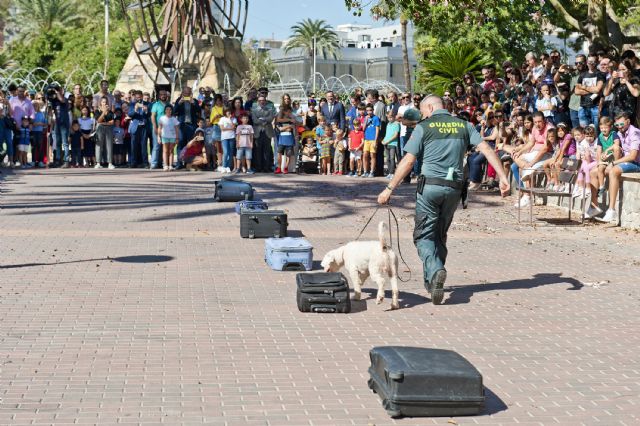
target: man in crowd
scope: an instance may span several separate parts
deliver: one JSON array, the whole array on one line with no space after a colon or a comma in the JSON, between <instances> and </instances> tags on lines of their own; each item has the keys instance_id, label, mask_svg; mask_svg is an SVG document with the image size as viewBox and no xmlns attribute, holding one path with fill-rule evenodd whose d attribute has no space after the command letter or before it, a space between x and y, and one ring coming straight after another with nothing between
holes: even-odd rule
<instances>
[{"instance_id":1,"label":"man in crowd","mask_svg":"<svg viewBox=\"0 0 640 426\"><path fill-rule=\"evenodd\" d=\"M113 95L109 91L109 82L106 80L102 80L100 83L100 89L98 93L94 94L93 98L92 105L93 110L99 110L102 97L107 97L109 103L109 107L113 110L115 109L115 99Z\"/></svg>"},{"instance_id":2,"label":"man in crowd","mask_svg":"<svg viewBox=\"0 0 640 426\"><path fill-rule=\"evenodd\" d=\"M328 91L325 96L326 96L327 102L321 109L321 113L325 118L328 125L336 124L339 129L345 129L345 112L343 104L339 101L336 100L335 95L333 91Z\"/></svg>"},{"instance_id":3,"label":"man in crowd","mask_svg":"<svg viewBox=\"0 0 640 426\"><path fill-rule=\"evenodd\" d=\"M273 104L268 102L265 94L263 92L258 95L257 101L253 106L251 110L251 114L254 130L254 138L253 159L252 164L254 169L258 172L269 173L274 162L273 151L271 145L271 140L274 135L274 131L272 123L276 115L276 110Z\"/></svg>"},{"instance_id":4,"label":"man in crowd","mask_svg":"<svg viewBox=\"0 0 640 426\"><path fill-rule=\"evenodd\" d=\"M134 98L129 108L128 115L131 119L129 130L131 141L131 146L129 162L129 166L133 168L137 167L148 168L148 155L146 138L147 132L147 122L150 118L150 112L149 103L143 101L143 93L137 90L134 94Z\"/></svg>"},{"instance_id":5,"label":"man in crowd","mask_svg":"<svg viewBox=\"0 0 640 426\"><path fill-rule=\"evenodd\" d=\"M11 115L17 126L20 126L23 117L27 117L31 120L33 120L35 116L35 111L31 99L26 94L26 88L23 86L19 86L15 88L15 95L9 98L9 108L11 111ZM18 132L13 132L12 151L15 158L9 158L10 163L14 163L16 161Z\"/></svg>"},{"instance_id":6,"label":"man in crowd","mask_svg":"<svg viewBox=\"0 0 640 426\"><path fill-rule=\"evenodd\" d=\"M605 82L605 75L597 70L598 61L596 54L590 54L587 59L587 70L580 75L574 90L575 94L581 96L580 101L579 118L580 126L585 127L591 124L595 127L597 132L599 124L599 104Z\"/></svg>"},{"instance_id":7,"label":"man in crowd","mask_svg":"<svg viewBox=\"0 0 640 426\"><path fill-rule=\"evenodd\" d=\"M152 128L152 140L153 146L151 152L151 162L150 169L160 169L162 166L162 146L159 142L157 133L158 131L158 123L161 117L165 116L165 108L168 104L168 93L164 90L160 90L158 93L158 100L151 105L151 116L150 121Z\"/></svg>"},{"instance_id":8,"label":"man in crowd","mask_svg":"<svg viewBox=\"0 0 640 426\"><path fill-rule=\"evenodd\" d=\"M569 105L569 110L572 128L580 125L579 115L580 103L580 96L575 93L575 88L581 75L586 69L586 56L582 54L578 54L574 62L575 68L573 70L566 64L560 66L554 77L554 81L559 87L564 86L569 88L571 95Z\"/></svg>"},{"instance_id":9,"label":"man in crowd","mask_svg":"<svg viewBox=\"0 0 640 426\"><path fill-rule=\"evenodd\" d=\"M179 153L193 137L197 125L198 119L201 115L201 110L196 99L193 99L191 87L186 86L183 89L181 94L175 104L173 113L180 123L180 133L181 133L177 149ZM185 166L179 161L176 168L179 169Z\"/></svg>"}]
</instances>

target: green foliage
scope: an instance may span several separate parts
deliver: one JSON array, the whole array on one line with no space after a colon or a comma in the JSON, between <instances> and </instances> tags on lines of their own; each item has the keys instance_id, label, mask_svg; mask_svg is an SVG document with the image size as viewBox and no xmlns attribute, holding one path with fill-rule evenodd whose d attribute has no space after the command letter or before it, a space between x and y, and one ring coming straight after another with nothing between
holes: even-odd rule
<instances>
[{"instance_id":1,"label":"green foliage","mask_svg":"<svg viewBox=\"0 0 640 426\"><path fill-rule=\"evenodd\" d=\"M340 51L338 36L324 20L318 20L306 19L291 27L292 32L291 39L285 47L285 53L295 48L301 48L305 50L308 56L312 56L314 47L314 35L316 42L316 53L325 58L328 56L337 57Z\"/></svg>"},{"instance_id":2,"label":"green foliage","mask_svg":"<svg viewBox=\"0 0 640 426\"><path fill-rule=\"evenodd\" d=\"M442 95L446 90L452 90L455 85L463 82L463 76L467 73L472 73L478 77L483 66L491 63L491 59L487 54L477 47L469 43L461 42L456 42L437 46L429 55L427 59L423 62L423 66L417 78L417 82L420 90Z\"/></svg>"},{"instance_id":3,"label":"green foliage","mask_svg":"<svg viewBox=\"0 0 640 426\"><path fill-rule=\"evenodd\" d=\"M256 41L252 39L249 43L243 46L243 50L249 61L249 69L246 84L250 87L258 88L256 87L268 86L271 82L276 82L274 74L275 68L272 63L270 57L266 51L259 50L252 47Z\"/></svg>"},{"instance_id":4,"label":"green foliage","mask_svg":"<svg viewBox=\"0 0 640 426\"><path fill-rule=\"evenodd\" d=\"M9 22L11 26L20 38L26 38L32 36L36 36L43 32L48 32L54 29L74 25L83 20L83 16L79 14L78 2L72 0L15 0L14 9L15 12L11 14Z\"/></svg>"}]
</instances>

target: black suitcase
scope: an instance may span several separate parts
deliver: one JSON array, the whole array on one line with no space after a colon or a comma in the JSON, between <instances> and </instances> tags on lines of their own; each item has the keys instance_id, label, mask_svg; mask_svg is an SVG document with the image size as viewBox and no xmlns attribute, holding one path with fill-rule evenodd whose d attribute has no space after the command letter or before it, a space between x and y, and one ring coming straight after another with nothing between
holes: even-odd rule
<instances>
[{"instance_id":1,"label":"black suitcase","mask_svg":"<svg viewBox=\"0 0 640 426\"><path fill-rule=\"evenodd\" d=\"M287 237L287 226L288 228L287 214L280 210L267 210L263 211L251 210L246 210L242 209L240 216L240 234L242 238L280 238Z\"/></svg>"},{"instance_id":2,"label":"black suitcase","mask_svg":"<svg viewBox=\"0 0 640 426\"><path fill-rule=\"evenodd\" d=\"M474 415L479 414L484 406L484 390L482 376L472 364L456 352L446 350L410 347L387 346L370 349L371 366L369 370L370 378L367 385L380 396L384 408L391 417L413 416L420 417Z\"/></svg>"},{"instance_id":3,"label":"black suitcase","mask_svg":"<svg viewBox=\"0 0 640 426\"><path fill-rule=\"evenodd\" d=\"M349 313L351 310L351 304L349 296L349 288L347 280L343 274L339 273L323 273L300 273L296 275L297 291L296 296L298 309L302 312L331 313Z\"/></svg>"},{"instance_id":4,"label":"black suitcase","mask_svg":"<svg viewBox=\"0 0 640 426\"><path fill-rule=\"evenodd\" d=\"M220 202L234 202L246 200L254 200L254 191L252 185L246 182L228 178L224 178L214 182L215 187L214 198Z\"/></svg>"}]
</instances>

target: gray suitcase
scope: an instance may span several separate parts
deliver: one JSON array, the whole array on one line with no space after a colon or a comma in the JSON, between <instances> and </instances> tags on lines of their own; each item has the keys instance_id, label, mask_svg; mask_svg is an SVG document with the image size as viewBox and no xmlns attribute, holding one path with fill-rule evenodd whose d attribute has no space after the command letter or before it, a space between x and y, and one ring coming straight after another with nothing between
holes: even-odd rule
<instances>
[{"instance_id":1,"label":"gray suitcase","mask_svg":"<svg viewBox=\"0 0 640 426\"><path fill-rule=\"evenodd\" d=\"M271 210L259 211L242 209L240 216L240 234L242 238L280 238L287 237L287 229L288 225L287 218L287 214L280 210Z\"/></svg>"},{"instance_id":2,"label":"gray suitcase","mask_svg":"<svg viewBox=\"0 0 640 426\"><path fill-rule=\"evenodd\" d=\"M384 408L391 417L414 416L419 417L474 415L478 414L483 410L485 400L482 376L472 364L456 352L446 350L410 347L387 346L370 349L369 387L380 396Z\"/></svg>"},{"instance_id":3,"label":"gray suitcase","mask_svg":"<svg viewBox=\"0 0 640 426\"><path fill-rule=\"evenodd\" d=\"M254 200L254 190L251 184L243 181L227 178L222 179L214 182L215 188L214 198L220 202L234 202L246 200Z\"/></svg>"}]
</instances>

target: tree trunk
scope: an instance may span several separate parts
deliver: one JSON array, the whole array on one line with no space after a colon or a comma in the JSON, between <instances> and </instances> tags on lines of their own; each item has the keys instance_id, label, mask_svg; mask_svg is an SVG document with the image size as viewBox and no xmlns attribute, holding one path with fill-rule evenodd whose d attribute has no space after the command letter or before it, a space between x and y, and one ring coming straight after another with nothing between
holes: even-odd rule
<instances>
[{"instance_id":1,"label":"tree trunk","mask_svg":"<svg viewBox=\"0 0 640 426\"><path fill-rule=\"evenodd\" d=\"M405 90L409 93L411 93L411 73L408 53L407 38L407 30L408 20L403 12L400 17L401 31L401 38L403 62L404 79L406 88Z\"/></svg>"},{"instance_id":2,"label":"tree trunk","mask_svg":"<svg viewBox=\"0 0 640 426\"><path fill-rule=\"evenodd\" d=\"M4 18L0 17L0 50L2 50L4 46L4 35L5 23Z\"/></svg>"}]
</instances>

